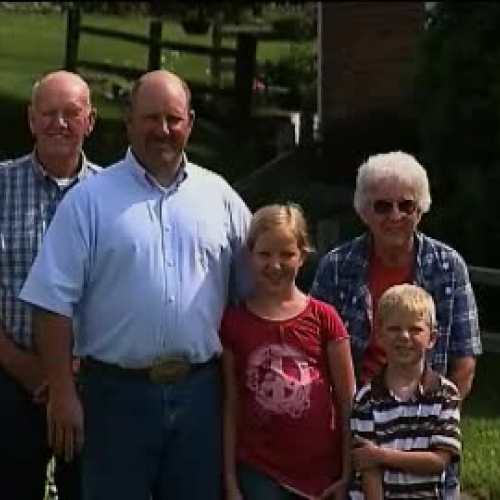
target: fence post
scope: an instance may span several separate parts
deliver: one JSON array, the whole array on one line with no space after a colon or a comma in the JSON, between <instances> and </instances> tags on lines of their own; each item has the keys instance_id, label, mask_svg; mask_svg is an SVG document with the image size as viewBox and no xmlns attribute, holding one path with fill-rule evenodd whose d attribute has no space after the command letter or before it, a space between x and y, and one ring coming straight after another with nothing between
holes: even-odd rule
<instances>
[{"instance_id":1,"label":"fence post","mask_svg":"<svg viewBox=\"0 0 500 500\"><path fill-rule=\"evenodd\" d=\"M223 13L220 12L216 14L214 21L212 25L212 47L214 50L213 54L211 58L211 84L214 89L220 89L221 85L221 58L219 50L222 46L222 37L223 17Z\"/></svg>"},{"instance_id":2,"label":"fence post","mask_svg":"<svg viewBox=\"0 0 500 500\"><path fill-rule=\"evenodd\" d=\"M256 70L257 40L255 35L244 33L239 33L237 39L237 52L235 66L235 76L234 80L236 99L236 109L238 118L243 127L247 124L250 117L251 110L253 83Z\"/></svg>"},{"instance_id":3,"label":"fence post","mask_svg":"<svg viewBox=\"0 0 500 500\"><path fill-rule=\"evenodd\" d=\"M161 48L162 36L162 21L157 19L150 21L149 28L149 41L148 64L148 71L160 69L162 65L161 60L162 46Z\"/></svg>"},{"instance_id":4,"label":"fence post","mask_svg":"<svg viewBox=\"0 0 500 500\"><path fill-rule=\"evenodd\" d=\"M75 71L78 63L78 50L81 21L81 11L79 7L71 5L68 9L67 14L66 41L66 47L64 68L69 71Z\"/></svg>"}]
</instances>

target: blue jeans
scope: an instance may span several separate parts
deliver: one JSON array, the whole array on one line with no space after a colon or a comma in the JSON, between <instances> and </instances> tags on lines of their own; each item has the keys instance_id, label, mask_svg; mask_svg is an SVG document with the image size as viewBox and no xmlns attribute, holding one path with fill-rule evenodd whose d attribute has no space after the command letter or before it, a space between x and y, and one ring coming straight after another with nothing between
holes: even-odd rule
<instances>
[{"instance_id":1,"label":"blue jeans","mask_svg":"<svg viewBox=\"0 0 500 500\"><path fill-rule=\"evenodd\" d=\"M280 483L268 476L255 470L255 469L240 462L237 465L237 472L238 484L244 500L299 500L305 498L283 487Z\"/></svg>"},{"instance_id":2,"label":"blue jeans","mask_svg":"<svg viewBox=\"0 0 500 500\"><path fill-rule=\"evenodd\" d=\"M83 487L85 500L173 500L221 500L222 455L221 436L221 374L218 366L211 366L196 372L186 380L177 384L161 385L144 380L125 378L121 375L109 374L88 370L83 372L83 398L85 434L83 454Z\"/></svg>"},{"instance_id":3,"label":"blue jeans","mask_svg":"<svg viewBox=\"0 0 500 500\"><path fill-rule=\"evenodd\" d=\"M459 500L460 496L460 489L459 480L460 466L458 461L452 461L448 467L445 474L444 497L445 500Z\"/></svg>"},{"instance_id":4,"label":"blue jeans","mask_svg":"<svg viewBox=\"0 0 500 500\"><path fill-rule=\"evenodd\" d=\"M34 403L32 395L0 366L0 498L20 500L43 500L45 496L45 490L47 474L47 466L52 456L47 441L45 405ZM80 486L80 470L78 458L68 463L57 459L55 474L55 482L60 500L80 500L81 496Z\"/></svg>"}]
</instances>

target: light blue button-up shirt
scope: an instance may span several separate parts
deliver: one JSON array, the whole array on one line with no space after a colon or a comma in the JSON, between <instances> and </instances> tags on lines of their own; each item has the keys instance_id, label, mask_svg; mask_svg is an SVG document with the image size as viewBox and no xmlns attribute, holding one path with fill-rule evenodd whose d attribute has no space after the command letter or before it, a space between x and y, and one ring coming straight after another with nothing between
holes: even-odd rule
<instances>
[{"instance_id":1,"label":"light blue button-up shirt","mask_svg":"<svg viewBox=\"0 0 500 500\"><path fill-rule=\"evenodd\" d=\"M168 188L162 188L146 173L129 151L123 160L105 170L98 176L72 189L59 206L36 259L20 294L21 299L42 308L75 319L75 354L82 357L91 356L104 361L130 367L148 366L165 355L186 355L194 362L202 362L221 351L218 331L223 310L232 294L241 295L248 286L248 272L244 248L250 217L249 209L231 187L218 175L186 161L181 176Z\"/></svg>"}]
</instances>

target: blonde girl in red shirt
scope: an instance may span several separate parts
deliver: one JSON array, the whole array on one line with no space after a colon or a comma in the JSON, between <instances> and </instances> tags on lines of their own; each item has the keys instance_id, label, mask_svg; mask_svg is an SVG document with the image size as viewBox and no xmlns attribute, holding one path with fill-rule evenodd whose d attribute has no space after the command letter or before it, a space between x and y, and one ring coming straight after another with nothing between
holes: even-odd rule
<instances>
[{"instance_id":1,"label":"blonde girl in red shirt","mask_svg":"<svg viewBox=\"0 0 500 500\"><path fill-rule=\"evenodd\" d=\"M340 500L345 498L350 469L349 416L355 385L348 335L334 307L301 293L296 284L296 277L310 250L305 218L300 208L293 204L265 206L256 212L250 226L248 242L254 285L254 291L245 303L227 310L222 321L221 338L223 344L224 408L224 482L228 500L283 500L329 498Z\"/></svg>"}]
</instances>

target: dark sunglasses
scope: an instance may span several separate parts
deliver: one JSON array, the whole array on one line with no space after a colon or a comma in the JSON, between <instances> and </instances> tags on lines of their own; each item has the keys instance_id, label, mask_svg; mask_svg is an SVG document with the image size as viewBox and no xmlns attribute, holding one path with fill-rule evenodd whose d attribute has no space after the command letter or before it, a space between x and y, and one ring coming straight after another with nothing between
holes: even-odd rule
<instances>
[{"instance_id":1,"label":"dark sunglasses","mask_svg":"<svg viewBox=\"0 0 500 500\"><path fill-rule=\"evenodd\" d=\"M375 200L373 203L373 210L376 214L381 215L386 215L392 212L393 208L396 206L399 212L406 215L410 215L414 213L417 209L417 205L416 200L406 199L398 201L382 200Z\"/></svg>"}]
</instances>

